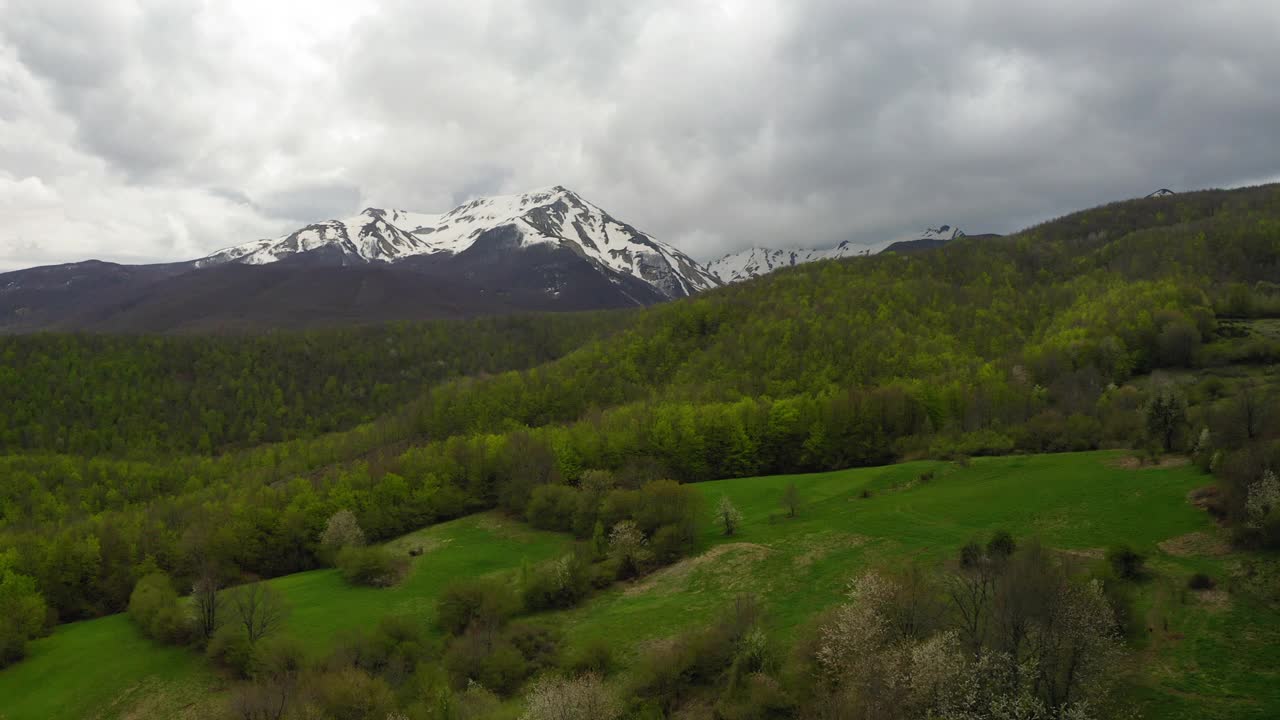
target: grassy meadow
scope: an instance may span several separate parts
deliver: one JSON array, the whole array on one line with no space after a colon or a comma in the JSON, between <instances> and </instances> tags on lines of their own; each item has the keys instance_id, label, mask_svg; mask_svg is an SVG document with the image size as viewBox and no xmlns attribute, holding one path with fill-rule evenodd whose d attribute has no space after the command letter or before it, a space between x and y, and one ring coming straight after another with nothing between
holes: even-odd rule
<instances>
[{"instance_id":1,"label":"grassy meadow","mask_svg":"<svg viewBox=\"0 0 1280 720\"><path fill-rule=\"evenodd\" d=\"M1280 617L1236 591L1244 557L1231 553L1210 517L1188 501L1188 492L1211 481L1191 465L1136 466L1121 452L1095 452L977 459L965 466L929 461L808 475L757 477L697 484L707 501L702 553L633 583L617 585L574 609L539 616L563 631L568 649L591 638L608 638L625 664L637 648L706 622L738 594L752 592L764 600L773 637L788 643L816 612L839 601L850 578L864 567L919 562L935 567L950 560L964 543L1003 528L1019 538L1033 537L1086 563L1100 563L1107 547L1124 542L1146 555L1151 577L1135 587L1144 633L1135 640L1137 662L1126 679L1148 718L1263 718L1280 716ZM142 638L123 615L68 625L33 644L32 657L0 673L0 715L8 720L179 717L218 700L227 682L192 651L159 647ZM295 635L316 655L324 653L343 630L372 627L385 614L409 614L430 623L437 594L455 577L509 573L564 552L572 540L488 513L432 527L392 542L397 549L423 548L402 585L386 590L349 587L332 569L303 573L270 581L293 606L285 632ZM711 509L725 494L744 514L743 528L733 537L723 537L711 523ZM784 488L794 480L802 501L796 518L786 518L779 501ZM1188 575L1204 571L1219 581L1217 591L1186 591Z\"/></svg>"}]
</instances>

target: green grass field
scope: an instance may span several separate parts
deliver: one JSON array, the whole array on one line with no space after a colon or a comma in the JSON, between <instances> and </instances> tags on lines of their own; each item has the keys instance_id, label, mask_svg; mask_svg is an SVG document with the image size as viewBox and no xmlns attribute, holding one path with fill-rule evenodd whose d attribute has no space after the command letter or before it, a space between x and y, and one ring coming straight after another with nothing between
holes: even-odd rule
<instances>
[{"instance_id":1,"label":"green grass field","mask_svg":"<svg viewBox=\"0 0 1280 720\"><path fill-rule=\"evenodd\" d=\"M634 583L613 588L576 609L542 616L562 628L570 647L592 637L607 637L626 657L642 644L706 622L738 593L755 592L767 603L771 631L783 639L820 609L839 601L849 579L862 567L917 561L935 565L951 558L962 544L1001 528L1096 563L1110 544L1127 543L1146 555L1154 577L1139 587L1138 604L1149 633L1137 641L1139 662L1126 682L1147 718L1280 718L1280 616L1234 592L1193 593L1183 589L1189 573L1204 570L1228 587L1241 558L1231 554L1208 516L1188 503L1187 493L1211 480L1190 466L1131 469L1118 452L975 459L968 468L933 461L811 475L750 478L698 484L709 502L703 553ZM0 673L0 713L9 719L177 716L224 685L203 660L188 651L158 648L138 636L125 618L119 616L67 626L33 645L33 657ZM294 607L287 627L319 655L343 629L368 628L386 614L414 614L429 622L436 594L454 577L512 571L524 563L550 558L567 548L570 539L486 514L433 527L395 541L397 549L421 546L425 551L401 586L385 590L350 588L330 569L272 580ZM720 536L710 522L710 506L727 494L746 516L741 533L731 539ZM783 488L794 479L803 502L798 518L784 519L778 502ZM917 480L926 469L935 471L931 482Z\"/></svg>"}]
</instances>

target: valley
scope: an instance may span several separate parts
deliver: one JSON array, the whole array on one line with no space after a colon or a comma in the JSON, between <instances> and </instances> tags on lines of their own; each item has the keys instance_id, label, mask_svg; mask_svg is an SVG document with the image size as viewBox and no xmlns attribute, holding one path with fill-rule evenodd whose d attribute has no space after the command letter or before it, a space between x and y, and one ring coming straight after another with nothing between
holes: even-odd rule
<instances>
[{"instance_id":1,"label":"valley","mask_svg":"<svg viewBox=\"0 0 1280 720\"><path fill-rule=\"evenodd\" d=\"M1280 407L1280 185L1148 197L1081 211L1006 236L956 237L934 248L811 261L649 305L583 313L541 312L259 332L21 333L0 337L0 657L0 718L35 718L539 718L545 703L587 702L598 717L739 719L843 716L1004 718L999 708L1024 707L1027 717L1268 718L1280 711L1275 685L1280 627L1280 483L1275 478ZM253 265L226 261L207 271L288 268L301 277L350 267L293 262L260 245ZM380 268L369 246L339 244L356 268Z\"/></svg>"},{"instance_id":2,"label":"valley","mask_svg":"<svg viewBox=\"0 0 1280 720\"><path fill-rule=\"evenodd\" d=\"M1222 531L1186 497L1209 480L1192 466L1131 468L1121 452L976 459L967 467L929 461L814 475L759 477L696 484L707 503L726 494L744 511L743 529L731 539L706 526L700 539L701 554L645 578L601 593L579 608L531 616L558 633L564 660L594 640L607 640L624 667L644 646L706 623L742 592L758 593L766 609L766 629L781 642L801 631L816 613L840 600L850 579L862 568L910 561L942 564L954 557L964 543L1000 527L1019 537L1035 537L1084 564L1099 563L1105 547L1129 542L1149 558L1153 576L1138 586L1142 656L1152 659L1128 670L1123 683L1142 699L1137 707L1147 715L1174 718L1268 718L1280 705L1273 675L1256 675L1247 668L1276 667L1277 611L1249 594L1239 576L1243 556L1221 550L1222 538L1184 549L1180 537L1220 538ZM228 681L201 657L149 644L121 615L69 625L34 645L30 659L0 675L0 702L12 718L132 717L141 711L184 718L193 705L225 703ZM445 584L462 576L516 578L521 566L550 560L570 550L571 536L533 530L500 515L484 514L438 525L389 542L397 553L420 545L426 549L403 584L387 590L351 588L332 570L319 570L270 581L294 607L283 631L302 639L312 657L326 657L344 637L375 626L383 616L406 616L431 628L435 602ZM1204 570L1234 590L1227 601L1210 592L1185 591L1185 577ZM803 499L796 518L784 518L778 501L787 484L795 481ZM76 679L53 695L27 690L48 672ZM1270 627L1265 634L1249 633L1228 650L1226 635L1246 627ZM126 653L129 665L103 662L113 651ZM624 670L610 681L624 689L628 680Z\"/></svg>"}]
</instances>

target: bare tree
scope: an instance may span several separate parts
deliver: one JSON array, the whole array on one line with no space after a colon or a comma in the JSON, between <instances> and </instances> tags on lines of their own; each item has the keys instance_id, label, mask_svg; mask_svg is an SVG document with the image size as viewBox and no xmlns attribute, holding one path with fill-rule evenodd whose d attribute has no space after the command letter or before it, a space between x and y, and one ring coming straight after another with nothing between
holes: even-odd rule
<instances>
[{"instance_id":1,"label":"bare tree","mask_svg":"<svg viewBox=\"0 0 1280 720\"><path fill-rule=\"evenodd\" d=\"M221 586L218 575L212 564L206 564L198 576L193 586L191 596L194 609L196 630L204 640L210 639L221 623L220 611L222 607L222 599L219 594Z\"/></svg>"},{"instance_id":2,"label":"bare tree","mask_svg":"<svg viewBox=\"0 0 1280 720\"><path fill-rule=\"evenodd\" d=\"M781 503L789 518L794 518L797 514L800 501L800 497L798 488L795 482L791 481L787 485L783 492Z\"/></svg>"},{"instance_id":3,"label":"bare tree","mask_svg":"<svg viewBox=\"0 0 1280 720\"><path fill-rule=\"evenodd\" d=\"M251 644L255 643L278 630L287 617L288 609L282 597L265 583L255 582L234 589L228 593L228 601L235 620L242 625Z\"/></svg>"},{"instance_id":4,"label":"bare tree","mask_svg":"<svg viewBox=\"0 0 1280 720\"><path fill-rule=\"evenodd\" d=\"M271 681L243 685L232 691L229 703L232 717L242 720L279 720L284 717L292 694L292 687L282 682L273 680Z\"/></svg>"}]
</instances>

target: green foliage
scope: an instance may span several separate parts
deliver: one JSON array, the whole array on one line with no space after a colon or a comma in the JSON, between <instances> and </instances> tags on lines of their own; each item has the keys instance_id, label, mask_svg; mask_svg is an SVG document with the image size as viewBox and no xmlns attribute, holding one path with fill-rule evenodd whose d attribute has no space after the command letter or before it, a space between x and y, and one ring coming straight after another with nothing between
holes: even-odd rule
<instances>
[{"instance_id":1,"label":"green foliage","mask_svg":"<svg viewBox=\"0 0 1280 720\"><path fill-rule=\"evenodd\" d=\"M192 639L194 631L190 607L177 594L168 575L161 572L156 572L145 576L138 581L130 598L128 610L130 616L144 634L162 643L183 644Z\"/></svg>"},{"instance_id":2,"label":"green foliage","mask_svg":"<svg viewBox=\"0 0 1280 720\"><path fill-rule=\"evenodd\" d=\"M563 665L566 672L572 675L592 674L603 677L609 675L614 671L616 664L615 656L613 648L609 641L603 638L591 638L581 645L571 654L567 657Z\"/></svg>"},{"instance_id":3,"label":"green foliage","mask_svg":"<svg viewBox=\"0 0 1280 720\"><path fill-rule=\"evenodd\" d=\"M586 559L578 554L570 554L537 566L524 575L521 590L523 606L529 612L573 607L586 597L592 586L591 568Z\"/></svg>"},{"instance_id":4,"label":"green foliage","mask_svg":"<svg viewBox=\"0 0 1280 720\"><path fill-rule=\"evenodd\" d=\"M315 679L309 704L314 713L313 717L323 717L335 720L362 720L386 718L396 707L395 698L392 690L385 680L357 668L346 668L325 674Z\"/></svg>"},{"instance_id":5,"label":"green foliage","mask_svg":"<svg viewBox=\"0 0 1280 720\"><path fill-rule=\"evenodd\" d=\"M362 547L358 546L347 546L338 552L335 565L348 583L373 587L388 587L397 583L407 571L409 562L408 558L384 548L375 546Z\"/></svg>"},{"instance_id":6,"label":"green foliage","mask_svg":"<svg viewBox=\"0 0 1280 720\"><path fill-rule=\"evenodd\" d=\"M136 456L160 452L201 454L343 430L399 407L422 387L455 376L529 367L551 359L624 325L628 318L615 312L392 324L378 327L244 335L149 337L46 334L0 338L0 405L8 410L0 420L0 450Z\"/></svg>"},{"instance_id":7,"label":"green foliage","mask_svg":"<svg viewBox=\"0 0 1280 720\"><path fill-rule=\"evenodd\" d=\"M28 641L43 631L46 619L46 606L43 598L37 590L33 578L16 572L13 566L16 554L11 550L0 553L0 668L24 657Z\"/></svg>"},{"instance_id":8,"label":"green foliage","mask_svg":"<svg viewBox=\"0 0 1280 720\"><path fill-rule=\"evenodd\" d=\"M543 485L533 489L526 511L526 518L531 525L539 529L565 531L571 530L574 524L574 516L579 507L578 494L573 488L561 485Z\"/></svg>"},{"instance_id":9,"label":"green foliage","mask_svg":"<svg viewBox=\"0 0 1280 720\"><path fill-rule=\"evenodd\" d=\"M1108 549L1106 556L1106 560L1117 577L1127 580L1135 580L1143 577L1145 570L1145 558L1139 553L1126 545L1119 545Z\"/></svg>"},{"instance_id":10,"label":"green foliage","mask_svg":"<svg viewBox=\"0 0 1280 720\"><path fill-rule=\"evenodd\" d=\"M210 639L205 653L213 662L230 671L239 678L249 678L255 668L256 658L255 647L241 626L233 624L228 624L219 628Z\"/></svg>"},{"instance_id":11,"label":"green foliage","mask_svg":"<svg viewBox=\"0 0 1280 720\"><path fill-rule=\"evenodd\" d=\"M523 653L506 637L497 631L478 629L452 639L444 657L444 664L449 673L455 687L462 688L473 682L500 694L508 695L514 692L532 670Z\"/></svg>"},{"instance_id":12,"label":"green foliage","mask_svg":"<svg viewBox=\"0 0 1280 720\"><path fill-rule=\"evenodd\" d=\"M435 621L437 627L451 635L460 635L472 628L499 628L516 612L519 602L506 582L494 580L459 579L445 587L438 600Z\"/></svg>"}]
</instances>

